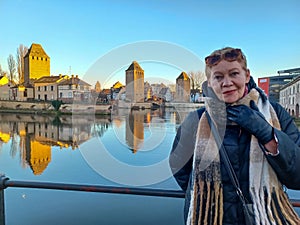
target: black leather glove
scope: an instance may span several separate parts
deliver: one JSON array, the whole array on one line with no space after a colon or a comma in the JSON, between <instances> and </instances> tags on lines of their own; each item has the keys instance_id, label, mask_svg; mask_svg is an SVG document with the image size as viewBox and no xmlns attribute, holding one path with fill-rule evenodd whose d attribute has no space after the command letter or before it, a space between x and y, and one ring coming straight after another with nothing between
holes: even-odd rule
<instances>
[{"instance_id":1,"label":"black leather glove","mask_svg":"<svg viewBox=\"0 0 300 225\"><path fill-rule=\"evenodd\" d=\"M238 124L250 133L254 135L259 141L263 145L267 143L273 139L274 135L273 127L266 121L263 115L259 112L257 107L254 101L252 99L250 102L250 109L248 106L244 105L228 106L227 109L227 116L229 120L234 122Z\"/></svg>"}]
</instances>

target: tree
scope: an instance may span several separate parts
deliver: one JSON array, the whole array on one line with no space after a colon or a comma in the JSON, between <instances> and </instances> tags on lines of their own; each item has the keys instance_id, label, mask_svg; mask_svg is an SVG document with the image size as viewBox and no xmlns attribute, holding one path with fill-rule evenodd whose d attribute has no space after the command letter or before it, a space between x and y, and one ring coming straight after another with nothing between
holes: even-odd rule
<instances>
[{"instance_id":1,"label":"tree","mask_svg":"<svg viewBox=\"0 0 300 225\"><path fill-rule=\"evenodd\" d=\"M197 90L202 91L202 84L206 79L204 72L200 71L189 71L188 74L190 78L191 82L191 91L194 99L193 100L195 103L195 97Z\"/></svg>"},{"instance_id":2,"label":"tree","mask_svg":"<svg viewBox=\"0 0 300 225\"><path fill-rule=\"evenodd\" d=\"M61 106L63 103L61 100L53 100L51 103L55 110L58 111Z\"/></svg>"},{"instance_id":3,"label":"tree","mask_svg":"<svg viewBox=\"0 0 300 225\"><path fill-rule=\"evenodd\" d=\"M4 76L6 73L3 69L2 71L2 67L0 63L0 76Z\"/></svg>"},{"instance_id":4,"label":"tree","mask_svg":"<svg viewBox=\"0 0 300 225\"><path fill-rule=\"evenodd\" d=\"M29 48L23 45L21 43L17 49L16 60L17 67L18 81L19 83L23 83L24 81L24 57L27 53Z\"/></svg>"},{"instance_id":5,"label":"tree","mask_svg":"<svg viewBox=\"0 0 300 225\"><path fill-rule=\"evenodd\" d=\"M12 54L10 54L7 60L8 64L9 76L9 80L11 84L14 80L16 71L16 63L14 58Z\"/></svg>"}]
</instances>

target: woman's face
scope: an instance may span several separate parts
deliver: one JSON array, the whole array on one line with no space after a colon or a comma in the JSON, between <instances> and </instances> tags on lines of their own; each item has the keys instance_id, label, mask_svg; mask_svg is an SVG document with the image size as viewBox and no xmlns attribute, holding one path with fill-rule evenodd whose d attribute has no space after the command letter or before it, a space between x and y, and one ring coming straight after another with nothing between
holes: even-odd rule
<instances>
[{"instance_id":1,"label":"woman's face","mask_svg":"<svg viewBox=\"0 0 300 225\"><path fill-rule=\"evenodd\" d=\"M237 101L243 97L245 92L246 83L248 83L250 79L250 74L249 70L243 69L241 65L238 61L232 61L230 62L225 60L221 60L217 65L211 67L211 75L208 81L208 86L212 88L214 92L220 100L226 103L233 103Z\"/></svg>"}]
</instances>

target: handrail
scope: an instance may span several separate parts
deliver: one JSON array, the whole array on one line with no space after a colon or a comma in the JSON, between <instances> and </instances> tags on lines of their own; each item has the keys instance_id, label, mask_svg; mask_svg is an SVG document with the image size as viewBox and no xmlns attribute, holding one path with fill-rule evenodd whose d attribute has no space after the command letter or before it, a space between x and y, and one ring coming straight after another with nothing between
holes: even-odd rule
<instances>
[{"instance_id":1,"label":"handrail","mask_svg":"<svg viewBox=\"0 0 300 225\"><path fill-rule=\"evenodd\" d=\"M47 182L25 181L12 181L8 178L3 175L0 175L0 190L5 189L8 187L23 188L30 188L62 190L74 191L93 192L97 192L117 194L125 194L140 195L149 196L166 197L181 198L185 198L185 192L178 190L155 189L151 188L133 188L112 186L96 185L69 184L61 183ZM294 207L300 207L300 199L289 199L291 203Z\"/></svg>"},{"instance_id":2,"label":"handrail","mask_svg":"<svg viewBox=\"0 0 300 225\"><path fill-rule=\"evenodd\" d=\"M99 192L117 194L129 194L136 195L155 196L180 198L184 198L185 194L183 191L175 190L153 189L149 188L132 188L112 186L91 185L73 184L58 183L48 182L22 181L10 181L9 178L1 176L0 190L8 187L23 188L29 188L48 189L63 190L74 191L95 192Z\"/></svg>"},{"instance_id":3,"label":"handrail","mask_svg":"<svg viewBox=\"0 0 300 225\"><path fill-rule=\"evenodd\" d=\"M153 189L149 188L132 188L112 186L90 185L74 184L56 183L48 182L26 181L13 181L9 180L9 178L2 174L0 174L0 225L5 225L5 220L4 215L5 217L4 200L4 189L9 187L22 188L31 188L46 189L59 190L76 191L93 192L97 192L117 194L128 194L135 195L152 196L162 197L185 198L185 192L178 190ZM300 207L300 199L289 199L293 207Z\"/></svg>"}]
</instances>

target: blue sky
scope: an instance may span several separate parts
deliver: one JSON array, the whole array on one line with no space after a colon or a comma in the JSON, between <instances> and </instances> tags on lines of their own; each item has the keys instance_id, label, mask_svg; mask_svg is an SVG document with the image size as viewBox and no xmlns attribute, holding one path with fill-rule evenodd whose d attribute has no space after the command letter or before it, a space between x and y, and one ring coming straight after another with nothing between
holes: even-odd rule
<instances>
[{"instance_id":1,"label":"blue sky","mask_svg":"<svg viewBox=\"0 0 300 225\"><path fill-rule=\"evenodd\" d=\"M108 74L103 67L98 69L98 74L88 75L87 71L110 53L130 44L152 41L170 44L190 52L201 61L215 49L227 46L240 47L245 53L248 60L248 65L255 79L259 77L276 75L278 70L300 67L300 13L300 0L274 1L269 0L251 1L229 0L224 1L218 0L211 1L193 0L178 1L160 0L145 1L141 0L73 0L39 0L0 0L0 10L1 14L0 27L1 31L0 40L0 63L3 69L7 71L7 59L10 54L16 55L16 50L20 44L30 47L33 42L41 44L51 59L51 74L77 74L81 78L93 85L97 79L103 85L111 85L107 80L108 76L113 83L119 80L124 84L125 76L125 70L131 61L137 60L145 71L145 76L155 76L172 80L176 79L182 69L175 65L170 65L166 62L155 63L155 58L147 59L153 62L143 63L134 58L128 58L128 63L123 62ZM153 49L157 54L159 60L161 52L159 47ZM183 56L177 56L171 51L170 56L177 57L179 62ZM130 56L126 53L121 51L125 58Z\"/></svg>"}]
</instances>

